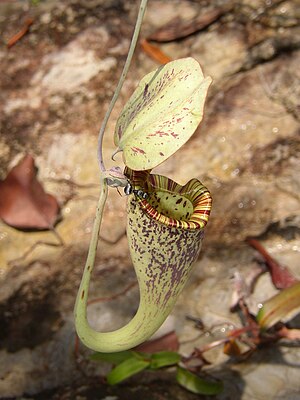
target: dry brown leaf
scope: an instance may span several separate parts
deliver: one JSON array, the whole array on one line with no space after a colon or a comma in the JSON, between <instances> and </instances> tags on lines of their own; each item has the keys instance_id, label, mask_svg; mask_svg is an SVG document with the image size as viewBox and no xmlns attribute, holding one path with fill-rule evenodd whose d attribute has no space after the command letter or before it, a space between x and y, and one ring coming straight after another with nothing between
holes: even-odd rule
<instances>
[{"instance_id":1,"label":"dry brown leaf","mask_svg":"<svg viewBox=\"0 0 300 400\"><path fill-rule=\"evenodd\" d=\"M41 184L36 178L37 170L32 156L26 155L8 174L6 178L0 182L0 217L6 224L19 229L36 229L38 230L51 229L57 221L59 212L59 204L55 197L45 192Z\"/></svg>"},{"instance_id":2,"label":"dry brown leaf","mask_svg":"<svg viewBox=\"0 0 300 400\"><path fill-rule=\"evenodd\" d=\"M175 332L173 331L172 331L160 337L143 343L136 347L135 350L138 351L149 353L154 353L162 351L178 351L179 347L179 343L178 338Z\"/></svg>"},{"instance_id":3,"label":"dry brown leaf","mask_svg":"<svg viewBox=\"0 0 300 400\"><path fill-rule=\"evenodd\" d=\"M248 238L247 242L260 253L263 258L270 273L272 281L274 285L277 289L284 289L290 287L298 282L298 281L289 270L286 266L280 264L273 258L270 255L262 245L255 239Z\"/></svg>"}]
</instances>

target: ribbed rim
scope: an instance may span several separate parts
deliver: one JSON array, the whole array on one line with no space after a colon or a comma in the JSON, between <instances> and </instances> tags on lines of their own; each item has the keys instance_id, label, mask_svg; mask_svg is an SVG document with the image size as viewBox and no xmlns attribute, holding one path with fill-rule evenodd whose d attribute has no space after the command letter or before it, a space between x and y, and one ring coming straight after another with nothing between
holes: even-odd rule
<instances>
[{"instance_id":1,"label":"ribbed rim","mask_svg":"<svg viewBox=\"0 0 300 400\"><path fill-rule=\"evenodd\" d=\"M190 230L203 229L206 225L208 221L211 209L212 199L209 191L199 180L195 179L190 180L186 185L182 186L170 179L164 176L150 174L150 170L146 171L134 171L126 167L124 172L134 189L140 189L146 192L150 192L154 186L157 191L167 191L171 193L182 195L191 201L193 205L193 212L187 221L171 218L157 211L148 201L137 196L137 200L142 208L149 217L167 226Z\"/></svg>"}]
</instances>

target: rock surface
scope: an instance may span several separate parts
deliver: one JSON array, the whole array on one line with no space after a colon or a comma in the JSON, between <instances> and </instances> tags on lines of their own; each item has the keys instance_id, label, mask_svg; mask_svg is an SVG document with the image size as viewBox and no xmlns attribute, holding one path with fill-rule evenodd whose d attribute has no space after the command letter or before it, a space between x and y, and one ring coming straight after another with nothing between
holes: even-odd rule
<instances>
[{"instance_id":1,"label":"rock surface","mask_svg":"<svg viewBox=\"0 0 300 400\"><path fill-rule=\"evenodd\" d=\"M47 190L58 198L62 207L62 218L55 229L65 243L59 247L54 232L22 232L0 223L0 398L47 399L195 399L200 397L178 388L170 374L143 374L137 382L133 379L119 388L108 388L96 378L107 371L107 366L92 364L86 360L88 352L81 347L79 359L74 356L75 338L72 311L88 247L98 192L97 133L120 74L126 55L137 10L137 2L120 0L66 1L47 0L35 6L19 1L1 1L0 6L0 28L5 42L22 28L28 17L34 20L27 35L9 49L1 44L0 107L0 179L26 153L33 155L39 168L39 179ZM203 249L192 278L174 310L169 322L179 335L182 353L187 354L195 347L224 335L227 329L241 324L238 315L229 312L233 290L232 278L237 272L246 277L256 266L256 253L244 241L249 236L258 238L274 258L286 265L300 278L299 261L300 204L299 77L300 48L299 11L296 0L278 1L219 1L157 0L149 2L142 35L146 36L175 17L182 16L186 21L211 8L226 6L228 11L203 30L181 40L159 45L172 59L191 55L200 62L206 75L211 75L214 82L209 95L204 122L193 137L180 151L157 170L183 184L192 177L199 178L213 193L214 205ZM278 345L258 351L250 360L233 364L219 349L206 353L212 364L211 373L224 379L225 391L218 399L300 399L299 348ZM90 298L109 297L121 292L135 281L125 237L125 199L112 189L107 204ZM135 312L138 302L138 291L136 286L117 299L92 305L89 311L90 322L99 329L113 329L123 325ZM108 126L105 141L106 166L116 165L109 159L114 150L112 134L119 113L140 79L158 65L138 48L127 80ZM255 313L258 305L276 292L266 273L259 280L248 302ZM186 320L187 315L200 318L214 335L201 337L192 322ZM117 163L122 166L121 156L117 155Z\"/></svg>"}]
</instances>

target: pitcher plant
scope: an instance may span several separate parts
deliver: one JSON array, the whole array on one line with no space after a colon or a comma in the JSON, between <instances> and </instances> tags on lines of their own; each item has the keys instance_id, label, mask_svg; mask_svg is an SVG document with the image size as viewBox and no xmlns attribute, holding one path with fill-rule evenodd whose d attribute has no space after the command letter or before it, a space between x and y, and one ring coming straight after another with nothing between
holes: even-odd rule
<instances>
[{"instance_id":1,"label":"pitcher plant","mask_svg":"<svg viewBox=\"0 0 300 400\"><path fill-rule=\"evenodd\" d=\"M212 200L208 190L198 179L192 179L183 186L164 176L151 174L151 170L175 153L192 135L202 119L206 94L211 81L209 77L205 78L197 61L192 58L187 58L170 62L145 76L125 106L116 124L114 140L118 151L122 151L125 166L124 173L117 167L107 171L104 166L102 156L102 141L104 129L110 112L105 117L106 121L100 131L100 196L87 260L75 305L75 323L78 336L87 347L99 352L116 352L129 349L145 341L153 335L166 319L190 276L194 262L198 258L206 224L210 213ZM132 320L123 327L111 332L99 332L91 328L87 320L87 305L89 285L94 263L104 205L107 197L108 186L122 187L128 196L127 217L127 232L130 254L139 285L140 301L138 309ZM137 38L135 30L133 41ZM142 1L142 7L147 2ZM125 75L124 70L121 81Z\"/></svg>"}]
</instances>

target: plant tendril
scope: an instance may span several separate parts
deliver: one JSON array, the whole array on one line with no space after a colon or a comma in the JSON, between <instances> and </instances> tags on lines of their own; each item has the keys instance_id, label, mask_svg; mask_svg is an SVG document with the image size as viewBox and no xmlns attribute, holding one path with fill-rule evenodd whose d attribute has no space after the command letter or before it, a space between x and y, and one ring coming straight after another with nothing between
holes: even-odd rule
<instances>
[{"instance_id":1,"label":"plant tendril","mask_svg":"<svg viewBox=\"0 0 300 400\"><path fill-rule=\"evenodd\" d=\"M121 90L131 63L131 62L137 42L142 22L146 8L148 0L141 0L140 6L134 31L131 42L126 61L120 78L116 89L107 111L104 118L99 131L98 142L98 159L101 172L105 172L105 167L103 157L103 139L106 127L111 113Z\"/></svg>"}]
</instances>

